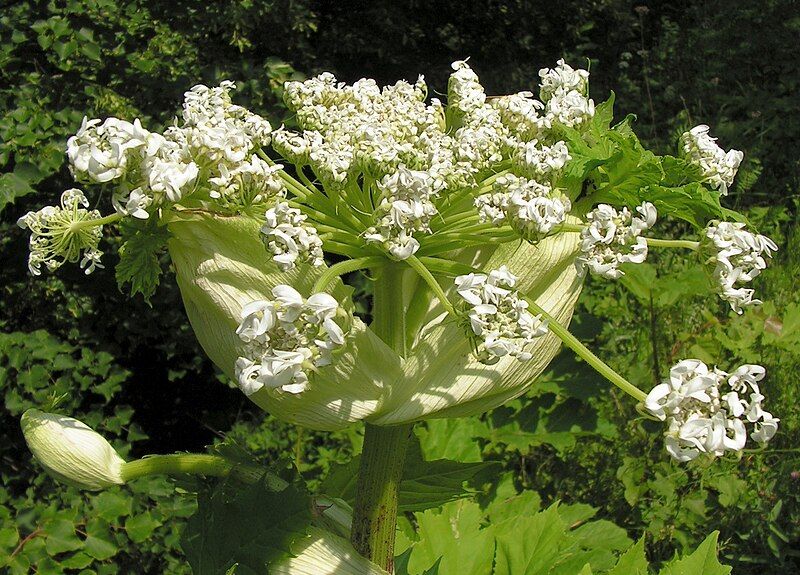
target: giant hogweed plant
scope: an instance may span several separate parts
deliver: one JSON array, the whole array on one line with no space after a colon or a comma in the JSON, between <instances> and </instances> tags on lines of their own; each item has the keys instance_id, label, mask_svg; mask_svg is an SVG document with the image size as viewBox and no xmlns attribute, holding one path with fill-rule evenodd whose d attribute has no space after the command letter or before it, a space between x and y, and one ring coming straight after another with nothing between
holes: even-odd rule
<instances>
[{"instance_id":1,"label":"giant hogweed plant","mask_svg":"<svg viewBox=\"0 0 800 575\"><path fill-rule=\"evenodd\" d=\"M541 71L539 91L488 97L472 69L464 61L454 63L445 101L430 97L423 79L381 87L367 78L346 86L327 73L285 86L286 105L295 113L297 129L275 128L264 118L231 102L232 81L216 87L196 86L186 93L182 114L162 133L148 131L138 120L86 119L66 147L75 181L96 190L92 203L81 189L64 191L60 204L23 215L18 225L31 230L29 268L34 275L76 261L88 274L103 266L101 240L111 228L122 237L116 278L135 294L151 297L160 278L159 252L168 250L191 325L206 353L256 405L288 422L319 430L335 430L363 420L366 431L352 510L343 502L314 496L309 511L290 496L287 480L231 453L162 455L126 462L100 437L76 419L29 410L21 422L31 450L53 476L93 490L146 475L187 473L227 477L225 485L261 485L306 535L299 547L286 538L257 560L275 573L382 573L393 569L399 486L413 422L482 413L526 392L564 344L636 401L643 416L663 421L665 448L678 462L741 453L749 444L761 449L777 430L778 419L763 409L762 367L748 364L727 372L689 357L678 362L650 392L638 389L570 334L568 324L587 272L613 280L646 259L649 249L677 249L705 263L711 287L738 312L758 302L750 285L777 246L768 238L751 232L744 217L721 205L741 161L742 152L722 150L702 124L681 136L676 156L658 156L643 148L632 129L632 117L613 122L613 95L597 107L589 96L589 73L563 63ZM369 327L357 315L343 275L363 271L375 284ZM695 239L659 239L650 235L657 217L682 219L695 227ZM235 512L227 490L200 503L220 515ZM198 536L183 545L196 551L215 537L205 519ZM225 569L243 560L229 556ZM203 573L202 559L192 565Z\"/></svg>"}]
</instances>

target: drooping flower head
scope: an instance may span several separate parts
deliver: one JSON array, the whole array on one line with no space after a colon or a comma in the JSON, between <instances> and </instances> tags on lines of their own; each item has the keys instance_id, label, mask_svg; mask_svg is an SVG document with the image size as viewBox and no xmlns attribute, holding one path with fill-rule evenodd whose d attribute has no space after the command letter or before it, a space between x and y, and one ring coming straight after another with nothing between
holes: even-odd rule
<instances>
[{"instance_id":1,"label":"drooping flower head","mask_svg":"<svg viewBox=\"0 0 800 575\"><path fill-rule=\"evenodd\" d=\"M728 190L732 183L744 156L742 152L734 149L727 151L723 150L709 134L709 127L705 125L698 125L682 135L681 140L681 150L685 158L691 163L698 167L706 181L724 196L728 194Z\"/></svg>"},{"instance_id":2,"label":"drooping flower head","mask_svg":"<svg viewBox=\"0 0 800 575\"><path fill-rule=\"evenodd\" d=\"M743 365L730 374L715 368L711 369L704 363L698 360L690 359L681 361L671 368L669 378L654 388L647 396L645 406L650 413L667 424L665 435L666 449L675 460L688 462L703 453L713 456L721 456L728 452L739 452L745 447L747 439L746 423L753 427L749 437L758 443L764 444L774 436L779 420L763 409L762 404L764 397L760 392L759 383L764 377L765 369L757 365Z\"/></svg>"},{"instance_id":3,"label":"drooping flower head","mask_svg":"<svg viewBox=\"0 0 800 575\"><path fill-rule=\"evenodd\" d=\"M540 71L540 85L509 95L489 95L469 62L455 61L445 101L430 97L423 78L382 87L367 78L348 85L328 73L285 85L285 99L296 123L274 130L266 119L233 102L233 82L190 88L175 123L159 134L120 119L86 120L67 146L71 169L78 180L110 189L111 216L88 209L88 199L77 191L55 206L25 215L20 223L31 230L31 271L81 259L88 272L101 265L98 244L104 227L124 219L121 255L135 291L152 295L159 268L159 247L168 249L191 325L208 356L258 405L288 421L319 429L337 429L360 419L385 426L431 417L480 413L524 392L557 353L560 340L590 357L566 331L586 268L609 279L622 276L621 263L643 263L650 245L698 248L698 242L649 239L658 209L702 227L711 214L724 216L716 195L689 198L676 182L713 186L733 178L721 168L698 184L696 166L647 153L626 122L613 125L613 98L596 107L589 94L589 73L563 62ZM775 244L760 236L747 239L712 222L704 241L718 253L718 278L724 297L740 306L754 299L741 285L756 276ZM390 345L352 313L351 293L340 278L362 272L379 286L374 300L403 314L407 332ZM699 130L693 148L720 159ZM610 375L609 379L639 399L644 393ZM131 262L132 253L147 245L148 257ZM386 304L387 284L399 292Z\"/></svg>"},{"instance_id":4,"label":"drooping flower head","mask_svg":"<svg viewBox=\"0 0 800 575\"><path fill-rule=\"evenodd\" d=\"M738 222L711 222L704 232L711 249L714 251L714 268L713 275L718 293L723 300L727 301L735 312L742 314L742 308L762 303L757 299L753 299L754 292L753 288L746 288L741 285L749 283L767 267L766 257L771 257L773 251L778 249L776 244L766 236L753 234L745 229L745 224Z\"/></svg>"}]
</instances>

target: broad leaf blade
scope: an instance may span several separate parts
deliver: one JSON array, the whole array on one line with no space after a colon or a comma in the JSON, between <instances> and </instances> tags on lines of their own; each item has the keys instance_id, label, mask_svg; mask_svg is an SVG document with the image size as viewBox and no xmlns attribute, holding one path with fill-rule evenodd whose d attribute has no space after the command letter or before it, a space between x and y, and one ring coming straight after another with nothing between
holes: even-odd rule
<instances>
[{"instance_id":1,"label":"broad leaf blade","mask_svg":"<svg viewBox=\"0 0 800 575\"><path fill-rule=\"evenodd\" d=\"M281 491L271 491L263 481L246 487L224 481L212 490L200 493L198 497L198 510L188 521L182 537L181 544L195 575L217 575L225 572L238 563L237 573L264 573L271 562L289 555L292 544L300 538L305 537L312 518L310 498L304 487L292 484Z\"/></svg>"}]
</instances>

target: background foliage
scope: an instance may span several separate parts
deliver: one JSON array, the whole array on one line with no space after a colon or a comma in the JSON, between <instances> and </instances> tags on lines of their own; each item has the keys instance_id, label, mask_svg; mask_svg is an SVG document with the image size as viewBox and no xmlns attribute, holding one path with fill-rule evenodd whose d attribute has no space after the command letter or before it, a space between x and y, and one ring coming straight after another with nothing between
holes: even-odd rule
<instances>
[{"instance_id":1,"label":"background foliage","mask_svg":"<svg viewBox=\"0 0 800 575\"><path fill-rule=\"evenodd\" d=\"M800 10L793 0L760 0L732 6L722 0L637 3L625 0L549 3L468 1L455 3L269 1L27 0L4 6L0 18L0 390L4 403L0 416L0 561L13 573L127 573L188 573L179 542L185 519L195 511L195 500L164 480L141 480L128 487L91 495L55 484L31 463L16 422L23 410L66 394L59 409L98 428L131 455L200 449L225 435L269 461L290 455L311 489L330 483L360 448L360 429L326 435L289 427L252 409L240 393L225 385L201 353L183 313L175 282L164 281L149 304L118 292L113 274L96 273L89 281L69 265L54 276L32 280L25 269L26 237L14 224L19 215L52 201L71 184L63 154L66 138L77 129L83 115L132 117L154 126L170 123L183 92L194 83L236 79L239 100L278 121L286 118L280 100L282 81L329 69L348 82L366 75L386 83L424 73L431 87L444 92L450 62L468 56L490 94L500 94L535 86L538 69L562 57L575 64L590 63L595 101L617 92L617 115L637 114L636 130L647 144L663 152L674 148L676 134L694 123L708 123L724 145L744 150L747 158L730 201L782 247L775 263L757 285L765 306L738 317L706 294L700 267L661 253L619 282L589 282L572 329L645 389L678 358L693 356L725 366L751 361L767 366L770 409L782 418L781 430L768 451L709 465L676 466L667 459L655 428L637 418L633 405L568 354L562 354L529 395L481 417L430 422L417 428L422 456L471 464L496 461L491 472L464 476L477 502L455 501L438 510L408 509L401 544L409 573L423 573L439 561L440 573L481 568L454 564L453 553L431 543L462 532L485 543L487 517L494 525L495 562L520 560L503 554L505 508L527 509L526 526L533 533L545 519L581 550L594 553L591 567L602 572L637 539L654 566L698 547L712 529L718 529L722 560L739 573L787 573L800 569L800 482L798 390L800 346L799 243L796 227L800 164L794 143L800 139L796 38L800 29ZM593 517L618 535L606 550L581 547L581 525ZM675 223L659 230L666 236L685 232ZM459 533L438 532L455 524ZM666 566L670 573L693 572Z\"/></svg>"}]
</instances>

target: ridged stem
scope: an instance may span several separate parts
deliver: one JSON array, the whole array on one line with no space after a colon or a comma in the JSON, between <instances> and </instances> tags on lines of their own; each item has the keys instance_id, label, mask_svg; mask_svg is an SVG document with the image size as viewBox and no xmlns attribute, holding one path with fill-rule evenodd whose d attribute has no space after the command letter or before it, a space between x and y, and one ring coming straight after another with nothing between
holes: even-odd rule
<instances>
[{"instance_id":1,"label":"ridged stem","mask_svg":"<svg viewBox=\"0 0 800 575\"><path fill-rule=\"evenodd\" d=\"M377 426L366 423L364 444L357 483L351 540L357 551L390 573L393 571L399 489L408 441L412 432L413 424L394 426ZM405 355L405 318L403 284L405 265L392 262L382 267L375 283L373 306L373 331L400 355Z\"/></svg>"}]
</instances>

